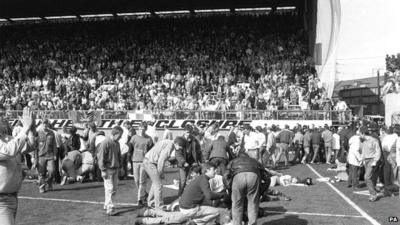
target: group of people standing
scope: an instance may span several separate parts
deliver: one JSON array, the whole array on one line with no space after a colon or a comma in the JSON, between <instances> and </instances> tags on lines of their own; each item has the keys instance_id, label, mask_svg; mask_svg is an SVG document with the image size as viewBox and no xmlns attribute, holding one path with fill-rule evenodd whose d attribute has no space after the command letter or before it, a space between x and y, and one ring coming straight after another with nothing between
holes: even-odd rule
<instances>
[{"instance_id":1,"label":"group of people standing","mask_svg":"<svg viewBox=\"0 0 400 225\"><path fill-rule=\"evenodd\" d=\"M292 130L286 125L282 129L277 126L256 126L254 130L250 125L232 128L226 136L220 134L218 123L203 129L191 124L186 125L182 136L173 138L168 128L159 142L146 134L147 125L144 121L135 130L127 120L122 126L114 126L108 137L93 124L89 124L82 134L77 134L76 128L71 128L67 135L61 135L50 128L49 121L45 120L37 127L33 127L32 114L27 108L21 118L20 126L15 127L13 132L15 137L11 137L11 129L6 121L1 123L0 163L5 165L0 171L7 179L0 183L0 198L8 203L3 207L8 211L0 216L0 224L14 224L16 209L16 198L23 176L18 176L21 162L29 158L38 171L39 192L51 191L57 167L61 168L61 185L65 184L72 180L81 181L86 178L93 179L100 178L104 181L105 197L104 208L107 215L116 215L113 199L117 191L119 177L123 178L132 172L137 189L137 204L143 206L136 224L175 223L191 222L198 224L205 224L218 218L222 207L231 209L230 221L234 224L241 224L245 218L249 224L255 224L259 214L260 197L270 185L273 175L278 174L269 168L280 167L281 157L284 156L284 165L300 163L348 163L348 187L359 188L359 179L362 172L370 194L370 201L375 201L398 190L400 149L400 126L380 129L380 136L372 132L363 123L359 126L345 126L335 129L326 125L322 127L296 125ZM163 200L163 187L164 171L167 164L177 165L179 178L178 199L179 211L174 211L174 207L165 207ZM377 190L377 179L385 185L381 190ZM151 189L146 190L148 180L151 180ZM8 175L18 172L12 176Z\"/></svg>"}]
</instances>

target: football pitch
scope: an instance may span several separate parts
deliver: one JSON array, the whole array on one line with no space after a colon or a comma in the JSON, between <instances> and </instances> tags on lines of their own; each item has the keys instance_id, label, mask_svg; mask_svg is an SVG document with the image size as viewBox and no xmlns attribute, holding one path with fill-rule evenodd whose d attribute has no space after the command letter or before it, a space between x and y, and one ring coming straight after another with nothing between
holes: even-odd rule
<instances>
[{"instance_id":1,"label":"football pitch","mask_svg":"<svg viewBox=\"0 0 400 225\"><path fill-rule=\"evenodd\" d=\"M317 178L334 176L335 172L327 171L328 165L296 165L279 171L283 173L302 178L309 177L313 178L313 185L306 187L293 186L283 187L273 187L291 197L292 201L277 201L263 202L260 206L264 211L264 217L258 219L258 224L285 225L326 224L347 224L351 225L376 224L400 224L400 222L389 222L390 218L400 219L400 201L399 196L393 197L385 197L376 202L369 202L366 193L366 187L354 193L352 189L347 187L347 182L334 183L324 182L318 182ZM19 207L17 217L17 224L79 225L84 224L103 225L134 224L139 207L135 206L136 200L136 190L133 180L124 180L119 183L115 199L118 215L113 217L106 216L103 209L104 193L103 183L99 182L85 183L76 183L63 186L55 185L53 191L42 194L39 194L37 184L25 181L19 194ZM164 200L167 204L177 198L177 191L172 189L164 188ZM172 184L177 175L176 169L170 169L166 175L165 184Z\"/></svg>"}]
</instances>

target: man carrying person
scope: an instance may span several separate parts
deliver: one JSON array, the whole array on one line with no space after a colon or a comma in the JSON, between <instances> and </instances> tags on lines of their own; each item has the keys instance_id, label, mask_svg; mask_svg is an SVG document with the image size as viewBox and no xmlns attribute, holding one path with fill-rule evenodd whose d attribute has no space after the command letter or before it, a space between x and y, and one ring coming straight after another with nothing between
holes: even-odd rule
<instances>
[{"instance_id":1,"label":"man carrying person","mask_svg":"<svg viewBox=\"0 0 400 225\"><path fill-rule=\"evenodd\" d=\"M99 144L98 149L97 155L98 161L98 165L101 172L101 175L104 181L105 195L104 209L106 210L106 214L110 216L116 215L114 210L113 197L115 196L118 183L118 176L119 170L122 166L121 161L121 152L119 143L119 139L121 138L123 131L121 127L115 125L111 132L111 137L107 137Z\"/></svg>"},{"instance_id":2,"label":"man carrying person","mask_svg":"<svg viewBox=\"0 0 400 225\"><path fill-rule=\"evenodd\" d=\"M153 141L151 137L146 134L147 126L146 122L142 122L138 128L138 132L131 138L130 142L133 147L132 151L133 173L136 186L138 188L137 195L138 204L141 205L145 204L148 196L146 192L146 173L143 166L143 160L146 154L153 146Z\"/></svg>"},{"instance_id":3,"label":"man carrying person","mask_svg":"<svg viewBox=\"0 0 400 225\"><path fill-rule=\"evenodd\" d=\"M180 208L180 212L166 212L162 210L148 208L138 214L143 218L138 218L134 224L178 224L191 220L196 224L202 225L209 223L214 220L219 216L219 209L211 206L204 205L204 202L208 202L224 198L227 194L223 193L213 193L210 188L209 180L215 177L216 173L216 166L209 162L204 164L203 165L203 173L192 181L190 183L185 189L179 201Z\"/></svg>"}]
</instances>

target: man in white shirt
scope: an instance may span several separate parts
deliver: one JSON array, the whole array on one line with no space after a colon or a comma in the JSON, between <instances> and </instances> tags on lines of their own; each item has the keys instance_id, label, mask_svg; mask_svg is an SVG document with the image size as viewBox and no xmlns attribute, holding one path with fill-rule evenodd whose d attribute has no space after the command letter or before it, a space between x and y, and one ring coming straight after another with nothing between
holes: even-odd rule
<instances>
[{"instance_id":1,"label":"man in white shirt","mask_svg":"<svg viewBox=\"0 0 400 225\"><path fill-rule=\"evenodd\" d=\"M258 146L259 148L259 142L256 133L252 131L252 127L250 125L246 125L245 124L244 129L243 146L245 150L246 153L252 158L259 160L259 151Z\"/></svg>"},{"instance_id":2,"label":"man in white shirt","mask_svg":"<svg viewBox=\"0 0 400 225\"><path fill-rule=\"evenodd\" d=\"M339 100L336 105L334 109L339 111L339 123L343 124L344 123L346 118L345 117L345 112L348 108L348 107L345 101L341 100Z\"/></svg>"},{"instance_id":3,"label":"man in white shirt","mask_svg":"<svg viewBox=\"0 0 400 225\"><path fill-rule=\"evenodd\" d=\"M382 140L382 150L384 161L383 174L384 172L384 184L385 190L391 189L392 186L395 179L394 175L395 175L394 171L396 167L396 163L392 156L391 151L395 152L396 146L396 142L398 138L397 134L393 132L393 127L389 127L388 134L383 137Z\"/></svg>"},{"instance_id":4,"label":"man in white shirt","mask_svg":"<svg viewBox=\"0 0 400 225\"><path fill-rule=\"evenodd\" d=\"M262 130L261 126L257 126L255 130L257 132L255 132L256 134L255 135L258 142L258 146L257 148L259 153L258 158L258 159L262 164L262 154L265 150L266 144L266 137Z\"/></svg>"},{"instance_id":5,"label":"man in white shirt","mask_svg":"<svg viewBox=\"0 0 400 225\"><path fill-rule=\"evenodd\" d=\"M349 169L348 186L346 187L353 187L353 189L358 188L359 183L359 179L362 162L361 151L361 140L359 134L356 134L349 139L349 151L347 160L349 164Z\"/></svg>"}]
</instances>

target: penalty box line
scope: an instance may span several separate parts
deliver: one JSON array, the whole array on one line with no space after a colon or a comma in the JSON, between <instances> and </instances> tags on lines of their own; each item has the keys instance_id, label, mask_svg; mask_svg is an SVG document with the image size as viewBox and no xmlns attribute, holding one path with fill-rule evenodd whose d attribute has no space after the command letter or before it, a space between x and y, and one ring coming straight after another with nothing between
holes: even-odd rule
<instances>
[{"instance_id":1,"label":"penalty box line","mask_svg":"<svg viewBox=\"0 0 400 225\"><path fill-rule=\"evenodd\" d=\"M313 216L332 217L353 218L364 218L363 216L353 215L347 215L333 214L317 213L297 212L285 211L281 211L265 210L264 212L270 213L273 214L279 214L298 215ZM63 202L76 203L80 203L98 205L103 205L104 203L105 202L90 201L76 200L68 199L48 198L38 197L18 196L19 199L35 200L48 201ZM117 203L114 205L127 206L137 206L137 204L129 203Z\"/></svg>"},{"instance_id":2,"label":"penalty box line","mask_svg":"<svg viewBox=\"0 0 400 225\"><path fill-rule=\"evenodd\" d=\"M375 225L380 225L380 223L372 217L362 209L355 203L351 200L344 194L329 182L323 182L325 183L329 186L340 196L351 206L357 211L366 219L372 224ZM319 178L323 178L311 165L307 164L306 164L310 170L316 174Z\"/></svg>"}]
</instances>

